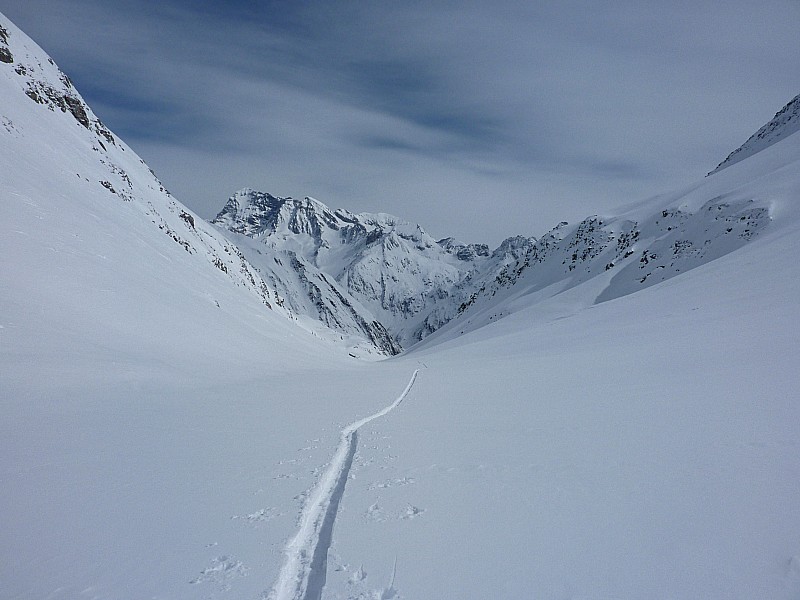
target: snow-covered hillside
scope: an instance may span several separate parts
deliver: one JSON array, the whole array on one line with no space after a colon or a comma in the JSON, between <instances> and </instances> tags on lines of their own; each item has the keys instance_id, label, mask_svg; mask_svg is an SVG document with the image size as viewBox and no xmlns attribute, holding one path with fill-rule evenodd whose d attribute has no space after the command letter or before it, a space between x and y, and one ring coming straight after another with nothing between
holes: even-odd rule
<instances>
[{"instance_id":1,"label":"snow-covered hillside","mask_svg":"<svg viewBox=\"0 0 800 600\"><path fill-rule=\"evenodd\" d=\"M533 238L511 239L496 252L429 237L395 218L326 211L317 202L263 198L302 217L257 232L264 209L239 216L256 228L224 237L173 199L130 148L106 130L46 54L0 14L0 413L0 598L343 599L403 598L796 599L800 594L800 403L800 264L800 134L788 135L761 151L685 188ZM413 320L390 322L413 340L412 328L440 310L434 333L402 355L376 362L356 360L376 343L363 336L384 303L358 301L343 273L384 274L383 256L414 273L378 290L424 281L429 268L454 282L440 302L423 297ZM348 230L360 246L341 243ZM318 323L328 311L333 330ZM323 215L317 234L311 217Z\"/></svg>"},{"instance_id":2,"label":"snow-covered hillside","mask_svg":"<svg viewBox=\"0 0 800 600\"><path fill-rule=\"evenodd\" d=\"M17 227L33 246L43 237L66 239L81 235L97 247L96 256L106 256L111 250L132 252L145 244L158 249L163 261L185 263L198 274L192 290L226 311L220 300L208 291L205 279L218 280L223 288L241 287L259 300L263 309L298 322L315 335L337 341L359 355L397 352L380 324L360 323L333 334L321 319L281 295L296 296L294 284L259 274L237 246L171 196L144 162L127 145L107 129L86 104L69 79L40 48L9 22L4 21L0 36L4 59L0 64L2 81L0 110L3 165L4 208L9 214L4 225L14 229L17 220L29 218L26 211L44 211L52 203L59 212L48 217L55 222L37 222L35 228L22 223ZM17 248L5 256L22 254L25 241L9 239L3 240ZM131 237L117 238L110 232L115 226L128 229Z\"/></svg>"},{"instance_id":3,"label":"snow-covered hillside","mask_svg":"<svg viewBox=\"0 0 800 600\"><path fill-rule=\"evenodd\" d=\"M271 471L287 448L302 448L311 422L316 437L357 410L371 411L378 400L365 392L343 393L356 381L363 382L350 355L372 352L367 340L349 339L346 344L318 322L292 314L279 294L249 265L238 248L173 198L133 151L101 124L68 80L39 47L0 14L0 255L0 457L1 598L159 597L209 596L206 587L246 569L223 553L225 530L237 537L262 521L231 516L249 514L255 464L263 464L262 487L296 496L309 484L305 478L273 480ZM279 536L292 532L293 519L287 516ZM262 550L260 539L252 538L253 556ZM271 582L253 580L254 589L266 589ZM325 458L309 448L308 456L323 463ZM236 498L246 502L228 514ZM214 520L223 527L212 534ZM395 381L403 386L404 372Z\"/></svg>"},{"instance_id":4,"label":"snow-covered hillside","mask_svg":"<svg viewBox=\"0 0 800 600\"><path fill-rule=\"evenodd\" d=\"M524 255L493 278L486 281L458 307L458 317L448 321L444 329L461 334L501 318L523 307L542 302L558 302L578 286L586 303L598 303L636 292L696 268L738 249L762 233L771 224L772 196L738 190L717 194L708 191L722 187L712 182L709 186L668 197L660 197L646 204L612 217L592 216L573 226L562 223L540 238ZM437 343L446 333L431 336L427 343Z\"/></svg>"},{"instance_id":5,"label":"snow-covered hillside","mask_svg":"<svg viewBox=\"0 0 800 600\"><path fill-rule=\"evenodd\" d=\"M267 308L279 308L278 299L240 255L237 249L174 199L140 158L106 128L85 103L68 78L47 55L9 22L4 21L0 36L4 64L0 64L2 107L3 163L8 166L4 171L3 184L7 199L3 206L11 212L24 213L23 205L50 200L55 192L60 196L59 207L65 212L73 211L80 220L98 219L92 212L94 203L112 205L115 212L152 230L157 231L189 255L196 257L194 263L211 265L237 286L246 288L258 296ZM63 235L71 234L65 223Z\"/></svg>"},{"instance_id":6,"label":"snow-covered hillside","mask_svg":"<svg viewBox=\"0 0 800 600\"><path fill-rule=\"evenodd\" d=\"M540 239L536 246L552 258L525 266L513 287L498 287L494 305L487 296L395 363L422 367L413 396L376 427L375 444L349 482L336 525L324 598L378 598L388 590L409 598L795 598L800 592L800 507L797 482L800 478L799 405L796 400L800 382L800 270L795 254L800 242L800 135L793 135L752 157L684 189L631 206L614 218L599 217ZM629 262L604 269L622 250L618 240L634 250ZM536 270L552 276L550 288L536 285ZM691 241L690 253L675 252L677 240Z\"/></svg>"},{"instance_id":7,"label":"snow-covered hillside","mask_svg":"<svg viewBox=\"0 0 800 600\"><path fill-rule=\"evenodd\" d=\"M798 96L760 131L774 131L775 135L758 150L759 154L731 173L710 174L705 180L673 193L660 195L608 215L592 216L575 225L562 222L528 248L526 253L493 277L485 278L473 293L458 306L458 317L443 318L443 326L423 344L430 345L484 326L521 309L541 303L547 310L571 305L576 297L584 307L631 294L685 273L742 248L773 227L774 214L793 209L793 204L778 205L795 183L800 157L795 127Z\"/></svg>"},{"instance_id":8,"label":"snow-covered hillside","mask_svg":"<svg viewBox=\"0 0 800 600\"><path fill-rule=\"evenodd\" d=\"M709 175L713 174L766 148L786 137L800 130L800 95L798 95L776 114L773 119L763 126L742 145L729 154Z\"/></svg>"},{"instance_id":9,"label":"snow-covered hillside","mask_svg":"<svg viewBox=\"0 0 800 600\"><path fill-rule=\"evenodd\" d=\"M292 310L313 316L339 330L350 332L342 323L349 316L376 346L392 354L400 348L386 342L390 335L407 348L444 327L462 333L510 313L507 299L532 295L539 301L591 282L597 302L635 292L687 271L737 249L756 237L770 222L770 202L741 194L696 195L707 199L701 204L685 201L684 197L662 198L612 216L592 216L573 226L563 221L541 238L510 237L491 253L486 245L457 243L452 237L435 242L422 228L388 215L353 214L343 210L333 211L315 199L296 200L245 189L232 196L213 223L218 225L285 297L297 300ZM363 323L373 324L378 333L371 332Z\"/></svg>"}]
</instances>

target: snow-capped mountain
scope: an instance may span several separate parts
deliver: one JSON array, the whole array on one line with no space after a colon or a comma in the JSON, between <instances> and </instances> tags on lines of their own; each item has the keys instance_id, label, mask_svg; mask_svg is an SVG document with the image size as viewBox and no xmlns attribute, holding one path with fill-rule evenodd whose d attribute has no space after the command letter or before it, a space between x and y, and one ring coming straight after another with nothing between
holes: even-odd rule
<instances>
[{"instance_id":1,"label":"snow-capped mountain","mask_svg":"<svg viewBox=\"0 0 800 600\"><path fill-rule=\"evenodd\" d=\"M364 307L369 313L359 312L366 321L384 325L399 345L408 346L418 341L457 314L456 308L488 274L493 274L521 256L535 240L522 237L510 238L492 253L486 245L461 243L450 237L437 242L419 226L387 214L352 213L343 209L333 210L317 200L284 198L246 188L232 196L212 223L231 232L259 242L254 248L263 247L286 254L303 277L326 281L326 287L336 282L341 289L334 294L340 297L345 293L353 307ZM247 256L266 269L272 268L270 264L257 261L250 252ZM318 295L319 285L313 285L309 294L312 298Z\"/></svg>"},{"instance_id":2,"label":"snow-capped mountain","mask_svg":"<svg viewBox=\"0 0 800 600\"><path fill-rule=\"evenodd\" d=\"M713 174L762 150L790 135L800 130L800 95L798 95L785 106L766 124L755 133L743 144L728 155L709 175Z\"/></svg>"},{"instance_id":3,"label":"snow-capped mountain","mask_svg":"<svg viewBox=\"0 0 800 600\"><path fill-rule=\"evenodd\" d=\"M451 316L449 329L457 329L462 333L503 317L513 311L514 299L527 296L526 305L559 296L577 286L591 284L593 291L583 292L593 296L594 302L601 302L629 294L674 277L740 248L770 224L769 204L748 199L716 197L696 208L678 202L665 202L612 217L592 216L575 225L562 222L531 246L525 254L494 277L486 280L458 306L458 320Z\"/></svg>"},{"instance_id":4,"label":"snow-capped mountain","mask_svg":"<svg viewBox=\"0 0 800 600\"><path fill-rule=\"evenodd\" d=\"M352 348L359 345L358 338L363 339L381 354L390 356L400 353L402 349L392 336L370 311L344 290L338 282L293 251L289 250L282 251L267 247L242 234L223 231L226 236L241 250L248 261L278 292L285 306L295 315L302 316L312 322L319 322L336 334ZM352 353L356 356L362 356L361 349Z\"/></svg>"},{"instance_id":5,"label":"snow-capped mountain","mask_svg":"<svg viewBox=\"0 0 800 600\"><path fill-rule=\"evenodd\" d=\"M609 281L595 296L600 301L627 294L678 274L740 247L769 223L768 207L747 200L709 199L706 206L653 205L649 214L591 217L576 225L561 224L539 239L520 236L508 239L492 252L483 244L465 244L450 238L436 241L420 226L386 214L355 214L342 209L332 210L317 200L282 198L245 188L232 196L210 226L174 199L145 164L94 115L66 76L43 51L9 23L0 30L0 64L5 82L2 122L7 141L2 148L9 158L30 155L26 163L44 172L59 164L60 189L70 198L121 203L119 210L184 251L196 268L213 272L256 296L263 305L323 336L345 344L356 357L368 353L395 355L449 324L451 330L465 331L508 313L500 304L517 295L555 295L590 280ZM738 160L787 136L797 129L799 101L797 97L735 154ZM8 177L17 195L31 197L45 193L33 173L18 168ZM475 318L476 311L487 311L486 319Z\"/></svg>"},{"instance_id":6,"label":"snow-capped mountain","mask_svg":"<svg viewBox=\"0 0 800 600\"><path fill-rule=\"evenodd\" d=\"M304 288L312 306L301 307L298 300L294 310L319 318L336 329L346 331L339 316L345 298L344 313L357 314L354 321L369 324L375 331L357 325L381 349L392 354L398 349L386 343L385 331L400 346L409 347L444 327L460 334L508 315L516 297L525 296L543 301L591 281L595 303L626 295L671 278L738 249L759 234L771 222L769 202L740 195L721 194L698 204L665 196L615 215L591 216L577 224L560 223L541 238L511 237L492 252L483 244L463 244L450 237L436 242L419 226L385 214L354 214L343 209L332 210L318 200L283 198L246 188L233 195L212 223L237 236L232 238L263 273L271 272L272 262L258 260L253 253L265 248L288 255L291 269L267 277L289 297L298 297L290 289ZM799 95L716 169L713 174L776 143L800 129L800 99ZM277 281L294 279L299 272L300 281L284 287ZM320 292L336 283L336 292ZM309 276L318 283L308 285Z\"/></svg>"},{"instance_id":7,"label":"snow-capped mountain","mask_svg":"<svg viewBox=\"0 0 800 600\"><path fill-rule=\"evenodd\" d=\"M798 96L777 117L758 131L781 131L761 144L758 157L752 152L746 165L729 174L713 173L704 181L672 194L662 195L607 216L592 216L575 225L562 222L534 243L524 255L493 278L487 278L458 308L458 318L446 319L441 331L426 342L435 343L474 330L522 309L541 304L544 311L558 305L570 307L578 295L582 306L589 306L631 294L693 270L741 248L771 227L775 210L774 199L782 194L763 185L754 185L752 181L765 174L778 189L798 160L795 118L785 116L797 112ZM789 124L782 129L774 124L778 121Z\"/></svg>"},{"instance_id":8,"label":"snow-capped mountain","mask_svg":"<svg viewBox=\"0 0 800 600\"><path fill-rule=\"evenodd\" d=\"M325 241L322 236L322 229L332 227L339 229L339 218L320 203L309 199L290 214L280 210L287 200L246 189L233 196L213 223L244 251L247 257L280 292L293 312L319 321L340 334L366 337L380 352L390 355L399 353L402 349L379 320L354 297L350 296L331 274L326 274L317 267L316 260ZM267 232L274 232L283 227L283 245L265 245L253 242Z\"/></svg>"},{"instance_id":9,"label":"snow-capped mountain","mask_svg":"<svg viewBox=\"0 0 800 600\"><path fill-rule=\"evenodd\" d=\"M288 271L269 257L272 270L254 268L239 247L173 197L144 162L100 121L53 60L12 24L5 20L0 24L0 75L2 79L0 113L3 162L23 165L3 173L8 206L39 202L58 189L64 214L61 234L82 231L85 236L101 240L116 223L135 233L134 238L117 238L117 244L169 246L161 251L166 260L188 262L197 273L196 293L205 294L215 306L222 302L207 289L207 278L228 282L257 298L264 308L298 323L315 334L345 344L354 355L398 353L399 349L375 319L363 316L331 284L314 274L305 275L300 267ZM295 300L301 295L305 302Z\"/></svg>"},{"instance_id":10,"label":"snow-capped mountain","mask_svg":"<svg viewBox=\"0 0 800 600\"><path fill-rule=\"evenodd\" d=\"M335 329L344 330L341 317L343 306L377 347L393 354L397 350L386 342L385 330L407 348L447 325L463 333L509 314L508 299L535 294L541 301L596 279L595 301L600 302L638 291L697 267L743 246L770 223L769 205L749 198L712 197L699 207L665 200L612 216L592 216L573 226L563 221L541 238L510 237L491 253L486 245L460 243L450 237L436 242L421 227L388 215L354 214L341 209L334 211L315 199L281 198L246 188L234 194L212 222L237 236L231 239L243 248L250 262L257 265L286 297L299 298L292 290L304 289L313 306L307 307L299 299L293 309L316 317ZM286 255L288 259L259 260L254 253L272 256L266 248ZM372 324L376 333L369 332L362 323ZM273 262L285 268L276 274ZM485 312L484 318L473 318L476 312ZM280 281L296 283L281 287Z\"/></svg>"}]
</instances>

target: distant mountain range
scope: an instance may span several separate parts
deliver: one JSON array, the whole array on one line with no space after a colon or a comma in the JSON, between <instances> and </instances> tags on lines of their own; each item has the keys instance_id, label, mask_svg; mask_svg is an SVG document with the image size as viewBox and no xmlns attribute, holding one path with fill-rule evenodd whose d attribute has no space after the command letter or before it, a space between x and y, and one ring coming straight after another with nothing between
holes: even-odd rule
<instances>
[{"instance_id":1,"label":"distant mountain range","mask_svg":"<svg viewBox=\"0 0 800 600\"><path fill-rule=\"evenodd\" d=\"M387 214L352 213L342 209L333 210L314 198L293 199L245 188L235 193L209 225L171 196L149 168L95 116L65 74L28 38L9 24L0 29L0 58L2 62L4 147L20 156L35 155L51 185L38 189L68 191L69 198L100 194L116 204L120 219L136 218L139 236L169 238L180 251L193 256L194 263L256 296L267 310L272 309L293 320L316 321L333 333L329 337L388 355L397 354L447 325L466 331L486 321L475 316L482 311L492 320L503 317L509 299L522 294L547 298L591 280L597 281L595 298L598 302L629 294L699 266L745 244L770 223L768 207L757 203L716 198L699 207L655 203L632 214L591 216L577 224L560 223L543 237L510 237L492 251L484 244L466 244L450 238L435 241L421 226ZM795 133L800 127L800 95L712 172L717 172ZM33 123L24 133L20 125L26 119Z\"/></svg>"},{"instance_id":2,"label":"distant mountain range","mask_svg":"<svg viewBox=\"0 0 800 600\"><path fill-rule=\"evenodd\" d=\"M541 238L511 237L493 251L483 244L465 244L450 238L435 241L419 226L385 214L357 214L330 208L315 199L282 198L246 188L233 195L212 223L222 229L256 267L291 299L293 310L318 318L334 329L350 332L359 330L388 354L413 345L454 320L463 331L474 327L471 317L479 306L494 319L502 317L501 299L536 292L542 299L562 292L594 278L600 279L597 302L629 294L680 274L739 248L770 223L769 207L749 201L732 201L721 196L694 208L663 202L624 215L592 216L573 226L563 221ZM715 170L723 169L789 136L800 128L800 99L799 95ZM301 274L300 285L290 286L280 283L292 277L290 270ZM273 253L287 258L264 260Z\"/></svg>"}]
</instances>

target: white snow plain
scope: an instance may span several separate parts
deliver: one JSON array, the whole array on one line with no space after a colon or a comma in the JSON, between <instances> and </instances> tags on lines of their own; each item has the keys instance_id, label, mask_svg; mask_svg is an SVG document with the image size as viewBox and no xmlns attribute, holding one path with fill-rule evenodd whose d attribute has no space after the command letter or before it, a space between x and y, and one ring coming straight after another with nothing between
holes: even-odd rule
<instances>
[{"instance_id":1,"label":"white snow plain","mask_svg":"<svg viewBox=\"0 0 800 600\"><path fill-rule=\"evenodd\" d=\"M332 514L325 581L294 596L323 598L796 599L800 594L800 359L800 216L800 135L793 135L681 192L643 203L700 206L722 194L751 199L771 209L772 224L742 248L649 288L596 304L604 282L597 278L540 302L532 294L503 298L503 318L460 330L453 323L417 349L387 361L366 363L273 310L198 254L191 254L142 216L141 210L97 186L99 163L71 116L18 102L0 85L0 167L0 413L0 597L12 599L135 598L282 598L280 573L308 515ZM418 377L391 410L381 414L419 369ZM332 513L319 498L337 501Z\"/></svg>"}]
</instances>

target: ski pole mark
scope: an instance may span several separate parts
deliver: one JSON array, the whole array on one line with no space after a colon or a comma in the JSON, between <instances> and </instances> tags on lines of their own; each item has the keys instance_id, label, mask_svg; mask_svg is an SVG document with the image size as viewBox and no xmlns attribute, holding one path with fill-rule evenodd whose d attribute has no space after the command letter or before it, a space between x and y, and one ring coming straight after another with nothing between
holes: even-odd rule
<instances>
[{"instance_id":1,"label":"ski pole mark","mask_svg":"<svg viewBox=\"0 0 800 600\"><path fill-rule=\"evenodd\" d=\"M415 382L419 369L413 373L405 389L392 404L369 416L354 422L342 429L339 444L328 466L313 489L301 513L299 531L285 548L285 560L270 596L270 600L320 600L326 580L327 556L332 539L333 527L358 444L358 430L366 424L391 412L405 399Z\"/></svg>"}]
</instances>

